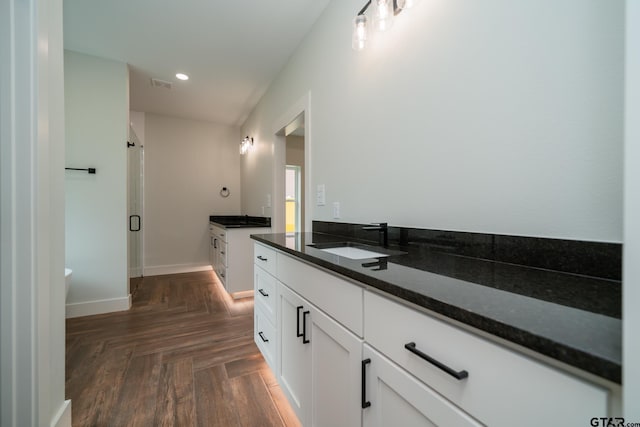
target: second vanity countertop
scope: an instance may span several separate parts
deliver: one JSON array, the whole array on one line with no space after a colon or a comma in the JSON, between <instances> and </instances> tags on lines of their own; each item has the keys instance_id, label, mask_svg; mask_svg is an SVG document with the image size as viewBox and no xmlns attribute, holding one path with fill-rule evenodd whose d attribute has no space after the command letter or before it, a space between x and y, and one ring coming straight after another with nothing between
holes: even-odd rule
<instances>
[{"instance_id":1,"label":"second vanity countertop","mask_svg":"<svg viewBox=\"0 0 640 427\"><path fill-rule=\"evenodd\" d=\"M224 228L260 228L262 227L267 228L271 226L271 217L259 217L244 215L213 215L209 216L209 222Z\"/></svg>"},{"instance_id":2,"label":"second vanity countertop","mask_svg":"<svg viewBox=\"0 0 640 427\"><path fill-rule=\"evenodd\" d=\"M621 284L616 281L515 265L462 256L431 249L404 247L389 247L404 254L380 258L355 260L328 253L308 245L344 241L344 237L327 235L322 233L297 233L293 235L277 234L252 234L254 240L394 296L551 358L617 383L621 382L622 337L621 308Z\"/></svg>"}]
</instances>

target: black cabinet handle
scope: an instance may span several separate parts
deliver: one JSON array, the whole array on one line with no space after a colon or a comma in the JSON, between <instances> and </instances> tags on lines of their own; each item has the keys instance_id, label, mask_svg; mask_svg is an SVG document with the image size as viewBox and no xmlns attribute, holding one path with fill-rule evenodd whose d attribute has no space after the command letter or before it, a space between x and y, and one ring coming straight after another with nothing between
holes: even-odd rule
<instances>
[{"instance_id":1,"label":"black cabinet handle","mask_svg":"<svg viewBox=\"0 0 640 427\"><path fill-rule=\"evenodd\" d=\"M367 401L366 396L366 365L371 363L371 358L366 359L362 360L361 365L361 404L362 410L371 406L371 402Z\"/></svg>"},{"instance_id":2,"label":"black cabinet handle","mask_svg":"<svg viewBox=\"0 0 640 427\"><path fill-rule=\"evenodd\" d=\"M295 309L297 309L296 324L296 337L302 337L303 335L304 334L300 332L300 313L303 308L303 306L299 306Z\"/></svg>"},{"instance_id":3,"label":"black cabinet handle","mask_svg":"<svg viewBox=\"0 0 640 427\"><path fill-rule=\"evenodd\" d=\"M219 252L223 255L226 253L223 251Z\"/></svg>"},{"instance_id":4,"label":"black cabinet handle","mask_svg":"<svg viewBox=\"0 0 640 427\"><path fill-rule=\"evenodd\" d=\"M141 217L138 215L131 215L129 218L129 231L136 232L141 230ZM137 219L137 228L134 229L133 224L133 220L134 218Z\"/></svg>"},{"instance_id":5,"label":"black cabinet handle","mask_svg":"<svg viewBox=\"0 0 640 427\"><path fill-rule=\"evenodd\" d=\"M266 261L264 262L268 261L268 258L263 257L261 256L257 256L257 259L262 261Z\"/></svg>"},{"instance_id":6,"label":"black cabinet handle","mask_svg":"<svg viewBox=\"0 0 640 427\"><path fill-rule=\"evenodd\" d=\"M265 289L259 289L258 291L262 296L267 297L270 295L263 290Z\"/></svg>"},{"instance_id":7,"label":"black cabinet handle","mask_svg":"<svg viewBox=\"0 0 640 427\"><path fill-rule=\"evenodd\" d=\"M259 332L258 334L262 340L262 341L266 343L267 342L269 342L269 340L265 338L263 332Z\"/></svg>"},{"instance_id":8,"label":"black cabinet handle","mask_svg":"<svg viewBox=\"0 0 640 427\"><path fill-rule=\"evenodd\" d=\"M310 315L310 311L304 311L303 314L303 327L302 325L303 330L302 332L303 344L306 344L310 342L311 341L307 339L306 334L306 317L309 313Z\"/></svg>"},{"instance_id":9,"label":"black cabinet handle","mask_svg":"<svg viewBox=\"0 0 640 427\"><path fill-rule=\"evenodd\" d=\"M442 370L448 374L459 380L466 379L469 375L466 370L456 371L453 369L434 359L416 348L415 342L411 342L404 345L405 349L406 349L415 354L424 360L428 362Z\"/></svg>"},{"instance_id":10,"label":"black cabinet handle","mask_svg":"<svg viewBox=\"0 0 640 427\"><path fill-rule=\"evenodd\" d=\"M217 240L218 239L214 238L214 248L217 248Z\"/></svg>"}]
</instances>

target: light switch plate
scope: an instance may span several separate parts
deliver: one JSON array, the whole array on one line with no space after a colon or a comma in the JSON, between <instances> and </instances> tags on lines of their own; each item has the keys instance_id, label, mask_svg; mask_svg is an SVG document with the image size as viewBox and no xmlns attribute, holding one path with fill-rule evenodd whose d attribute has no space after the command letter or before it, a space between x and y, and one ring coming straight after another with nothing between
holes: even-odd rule
<instances>
[{"instance_id":1,"label":"light switch plate","mask_svg":"<svg viewBox=\"0 0 640 427\"><path fill-rule=\"evenodd\" d=\"M317 206L323 206L326 204L325 193L325 185L321 184L317 186L316 200Z\"/></svg>"}]
</instances>

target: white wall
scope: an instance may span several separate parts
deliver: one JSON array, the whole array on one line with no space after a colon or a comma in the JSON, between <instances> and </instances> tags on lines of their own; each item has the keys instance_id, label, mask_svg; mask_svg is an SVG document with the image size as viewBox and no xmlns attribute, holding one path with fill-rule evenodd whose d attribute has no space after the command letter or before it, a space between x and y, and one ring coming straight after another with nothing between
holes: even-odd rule
<instances>
[{"instance_id":1,"label":"white wall","mask_svg":"<svg viewBox=\"0 0 640 427\"><path fill-rule=\"evenodd\" d=\"M311 98L311 189L325 183L327 206L313 208L312 219L332 221L331 202L340 201L344 222L385 222L403 226L616 242L622 241L622 196L624 3L595 0L531 1L487 0L479 3L460 0L423 0L409 13L401 13L389 33L371 36L368 48L361 53L351 50L351 21L364 2L352 0L331 3L244 125L241 133L255 136L257 150L242 159L243 213L260 214L265 194L274 192L271 164L273 158L274 126L280 116L310 90Z\"/></svg>"},{"instance_id":2,"label":"white wall","mask_svg":"<svg viewBox=\"0 0 640 427\"><path fill-rule=\"evenodd\" d=\"M147 113L145 117L144 148L145 153L144 196L144 275L163 274L210 268L208 219L209 215L240 214L240 165L239 144L241 140L239 128L202 121L190 120ZM227 187L231 194L226 199L220 196L221 187Z\"/></svg>"},{"instance_id":3,"label":"white wall","mask_svg":"<svg viewBox=\"0 0 640 427\"><path fill-rule=\"evenodd\" d=\"M625 216L623 293L624 297L623 316L624 349L623 360L624 410L628 422L640 420L640 346L640 311L637 306L640 299L640 233L640 161L640 1L628 0L626 12L626 65L625 158Z\"/></svg>"},{"instance_id":4,"label":"white wall","mask_svg":"<svg viewBox=\"0 0 640 427\"><path fill-rule=\"evenodd\" d=\"M71 426L70 402L65 400L64 246L64 137L62 0L23 2L9 0L0 3L0 198L1 260L0 316L0 426Z\"/></svg>"},{"instance_id":5,"label":"white wall","mask_svg":"<svg viewBox=\"0 0 640 427\"><path fill-rule=\"evenodd\" d=\"M66 171L66 263L73 271L73 278L67 301L67 316L75 316L127 309L131 305L128 290L127 251L127 151L126 144L128 133L128 69L125 63L105 59L65 50L65 96L67 141L66 150L66 166L79 168L94 167L98 170L95 175L77 171Z\"/></svg>"}]
</instances>

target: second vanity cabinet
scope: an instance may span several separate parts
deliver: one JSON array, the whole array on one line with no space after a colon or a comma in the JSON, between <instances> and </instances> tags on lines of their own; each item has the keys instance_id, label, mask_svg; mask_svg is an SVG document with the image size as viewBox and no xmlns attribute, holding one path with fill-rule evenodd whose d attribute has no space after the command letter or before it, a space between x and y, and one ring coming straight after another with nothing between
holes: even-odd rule
<instances>
[{"instance_id":1,"label":"second vanity cabinet","mask_svg":"<svg viewBox=\"0 0 640 427\"><path fill-rule=\"evenodd\" d=\"M211 222L209 226L210 236L210 260L212 268L228 293L234 298L247 297L246 293L251 293L253 285L252 269L246 266L251 263L251 256L253 244L250 235L259 232L269 232L269 228L226 228Z\"/></svg>"},{"instance_id":2,"label":"second vanity cabinet","mask_svg":"<svg viewBox=\"0 0 640 427\"><path fill-rule=\"evenodd\" d=\"M269 260L275 260L272 269L277 301L273 315L275 334L275 355L265 354L256 331L256 340L273 370L289 402L304 426L380 426L399 425L474 426L535 426L546 425L583 426L592 418L608 416L609 390L485 339L428 313L386 297L378 291L343 279L279 251L255 243L255 255L269 251ZM264 300L257 290L266 288L259 274L269 274L256 264L256 312L265 313Z\"/></svg>"}]
</instances>

